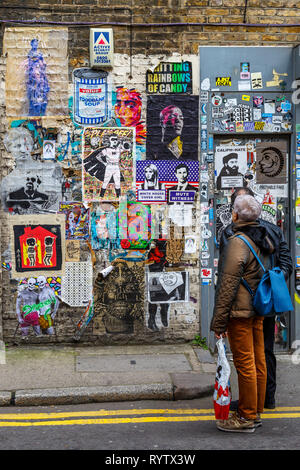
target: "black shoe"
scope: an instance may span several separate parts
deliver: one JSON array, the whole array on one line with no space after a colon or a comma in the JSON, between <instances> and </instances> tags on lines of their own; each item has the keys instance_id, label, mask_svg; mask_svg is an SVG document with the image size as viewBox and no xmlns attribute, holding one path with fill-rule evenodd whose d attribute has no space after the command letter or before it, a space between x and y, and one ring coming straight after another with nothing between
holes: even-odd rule
<instances>
[{"instance_id":1,"label":"black shoe","mask_svg":"<svg viewBox=\"0 0 300 470\"><path fill-rule=\"evenodd\" d=\"M275 402L267 402L264 404L264 408L269 409L275 409L276 407Z\"/></svg>"},{"instance_id":2,"label":"black shoe","mask_svg":"<svg viewBox=\"0 0 300 470\"><path fill-rule=\"evenodd\" d=\"M238 405L239 401L237 400L233 400L235 401L231 401L229 409L231 410L229 411L238 411Z\"/></svg>"}]
</instances>

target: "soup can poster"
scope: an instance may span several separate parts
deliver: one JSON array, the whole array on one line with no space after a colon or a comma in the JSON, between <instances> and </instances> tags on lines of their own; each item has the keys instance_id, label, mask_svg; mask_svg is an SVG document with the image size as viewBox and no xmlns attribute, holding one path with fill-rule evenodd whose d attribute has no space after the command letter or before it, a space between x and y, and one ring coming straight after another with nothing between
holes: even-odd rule
<instances>
[{"instance_id":1,"label":"soup can poster","mask_svg":"<svg viewBox=\"0 0 300 470\"><path fill-rule=\"evenodd\" d=\"M111 119L111 88L108 77L108 73L104 71L98 71L87 68L80 68L73 71L74 91L74 121L79 124L84 125L100 125Z\"/></svg>"}]
</instances>

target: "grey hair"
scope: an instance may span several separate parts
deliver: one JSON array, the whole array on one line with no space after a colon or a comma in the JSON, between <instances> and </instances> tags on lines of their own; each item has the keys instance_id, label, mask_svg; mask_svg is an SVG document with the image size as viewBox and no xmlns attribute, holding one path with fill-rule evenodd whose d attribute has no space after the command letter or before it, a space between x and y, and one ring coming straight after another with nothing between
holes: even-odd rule
<instances>
[{"instance_id":1,"label":"grey hair","mask_svg":"<svg viewBox=\"0 0 300 470\"><path fill-rule=\"evenodd\" d=\"M233 210L238 216L239 220L244 221L255 221L259 216L261 212L261 204L252 196L244 194L244 195L237 196L234 202Z\"/></svg>"}]
</instances>

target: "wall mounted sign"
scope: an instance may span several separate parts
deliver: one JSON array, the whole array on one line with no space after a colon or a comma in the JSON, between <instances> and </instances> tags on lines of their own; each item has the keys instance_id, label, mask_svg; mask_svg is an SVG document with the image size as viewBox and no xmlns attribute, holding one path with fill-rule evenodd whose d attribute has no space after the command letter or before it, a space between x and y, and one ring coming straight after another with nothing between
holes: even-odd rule
<instances>
[{"instance_id":1,"label":"wall mounted sign","mask_svg":"<svg viewBox=\"0 0 300 470\"><path fill-rule=\"evenodd\" d=\"M92 67L113 67L113 29L100 29L90 28L90 63Z\"/></svg>"}]
</instances>

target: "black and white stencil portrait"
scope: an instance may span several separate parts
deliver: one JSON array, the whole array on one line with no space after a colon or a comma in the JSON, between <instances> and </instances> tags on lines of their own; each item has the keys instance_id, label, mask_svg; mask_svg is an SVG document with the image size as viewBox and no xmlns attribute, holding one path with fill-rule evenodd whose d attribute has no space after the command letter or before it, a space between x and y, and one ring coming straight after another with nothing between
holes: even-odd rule
<instances>
[{"instance_id":1,"label":"black and white stencil portrait","mask_svg":"<svg viewBox=\"0 0 300 470\"><path fill-rule=\"evenodd\" d=\"M244 146L218 146L215 150L215 160L216 182L217 190L223 190L245 186L244 176L248 170L247 163L247 148Z\"/></svg>"},{"instance_id":2,"label":"black and white stencil portrait","mask_svg":"<svg viewBox=\"0 0 300 470\"><path fill-rule=\"evenodd\" d=\"M259 184L283 184L287 182L287 141L283 140L276 142L259 142L256 146L256 182Z\"/></svg>"},{"instance_id":3,"label":"black and white stencil portrait","mask_svg":"<svg viewBox=\"0 0 300 470\"><path fill-rule=\"evenodd\" d=\"M198 160L198 97L190 95L171 95L165 96L159 95L157 96L148 96L147 107L147 141L146 158L150 160Z\"/></svg>"},{"instance_id":4,"label":"black and white stencil portrait","mask_svg":"<svg viewBox=\"0 0 300 470\"><path fill-rule=\"evenodd\" d=\"M59 207L59 203L62 199L63 174L60 165L52 161L35 161L31 156L31 152L33 148L33 140L30 131L23 127L9 129L4 139L4 144L8 152L10 152L15 159L15 169L5 177L1 183L1 198L4 209L14 214L30 214L51 211L57 211Z\"/></svg>"}]
</instances>

